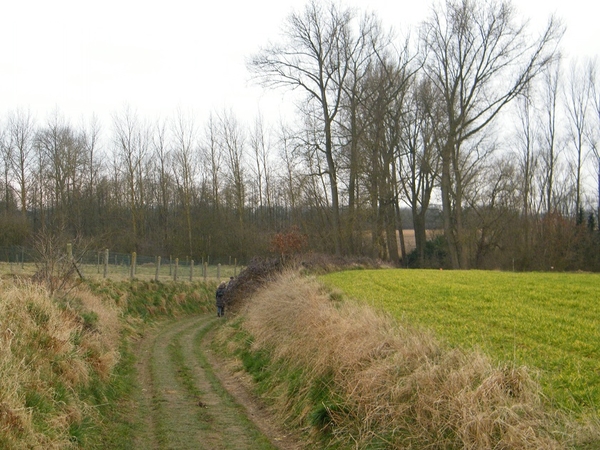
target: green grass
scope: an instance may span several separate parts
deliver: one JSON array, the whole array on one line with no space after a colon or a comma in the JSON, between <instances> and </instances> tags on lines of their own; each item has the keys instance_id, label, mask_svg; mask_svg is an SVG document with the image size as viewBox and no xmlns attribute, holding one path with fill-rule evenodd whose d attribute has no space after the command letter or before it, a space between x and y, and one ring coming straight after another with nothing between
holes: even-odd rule
<instances>
[{"instance_id":1,"label":"green grass","mask_svg":"<svg viewBox=\"0 0 600 450\"><path fill-rule=\"evenodd\" d=\"M105 280L97 282L89 281L88 285L96 294L112 298L116 304L123 307L127 316L140 318L146 322L150 322L165 317L175 317L180 315L205 313L214 311L214 292L216 288L216 284L212 282L207 283L199 282L176 282L146 281L137 279L132 281L119 281Z\"/></svg>"},{"instance_id":2,"label":"green grass","mask_svg":"<svg viewBox=\"0 0 600 450\"><path fill-rule=\"evenodd\" d=\"M257 429L255 424L249 418L245 410L223 386L214 372L212 367L208 362L204 353L205 349L203 343L204 336L214 327L218 325L218 320L213 319L212 323L208 326L201 329L194 335L195 350L194 354L197 362L201 365L205 372L207 378L213 389L220 397L225 406L238 412L237 420L244 426L252 438L256 448L267 450L274 450L275 448L264 434Z\"/></svg>"},{"instance_id":3,"label":"green grass","mask_svg":"<svg viewBox=\"0 0 600 450\"><path fill-rule=\"evenodd\" d=\"M101 417L101 421L93 426L86 444L86 448L98 448L118 450L124 450L131 449L133 444L133 435L136 426L132 418L132 407L133 389L137 381L136 360L127 340L123 339L120 349L120 358L107 385L98 386L98 379L94 381L87 391L80 394L83 399L89 398ZM105 398L99 405L97 399L94 403L91 397L98 394L98 389ZM79 433L80 429L71 430Z\"/></svg>"},{"instance_id":4,"label":"green grass","mask_svg":"<svg viewBox=\"0 0 600 450\"><path fill-rule=\"evenodd\" d=\"M527 366L537 372L545 394L560 407L581 414L597 414L600 409L600 275L581 273L517 273L470 271L384 270L336 272L320 278L329 286L340 289L347 295L386 310L402 322L433 330L438 337L453 346L481 349L495 361Z\"/></svg>"}]
</instances>

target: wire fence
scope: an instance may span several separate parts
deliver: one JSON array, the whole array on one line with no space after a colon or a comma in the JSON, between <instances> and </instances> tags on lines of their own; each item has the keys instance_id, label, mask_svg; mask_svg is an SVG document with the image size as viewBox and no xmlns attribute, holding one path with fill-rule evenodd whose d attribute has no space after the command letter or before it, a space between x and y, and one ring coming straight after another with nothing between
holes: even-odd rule
<instances>
[{"instance_id":1,"label":"wire fence","mask_svg":"<svg viewBox=\"0 0 600 450\"><path fill-rule=\"evenodd\" d=\"M67 246L64 255L60 257L62 263L72 261L78 275L84 278L124 280L129 278L181 281L212 281L226 279L237 276L244 267L238 263L237 258L230 257L214 261L208 257L195 260L188 257L184 258L139 255L135 253L111 253L108 249L102 250L87 251L79 255L73 255L71 248ZM6 273L28 275L33 275L39 270L40 264L39 258L33 250L23 247L0 247L0 274Z\"/></svg>"}]
</instances>

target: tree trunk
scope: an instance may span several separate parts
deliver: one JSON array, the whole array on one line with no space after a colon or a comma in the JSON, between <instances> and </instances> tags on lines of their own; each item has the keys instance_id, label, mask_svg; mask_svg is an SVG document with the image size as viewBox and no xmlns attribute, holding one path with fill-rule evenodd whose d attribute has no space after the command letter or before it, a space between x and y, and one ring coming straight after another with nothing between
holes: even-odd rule
<instances>
[{"instance_id":1,"label":"tree trunk","mask_svg":"<svg viewBox=\"0 0 600 450\"><path fill-rule=\"evenodd\" d=\"M451 186L450 161L451 148L449 152L450 144L447 144L442 154L442 172L441 183L442 205L442 212L444 232L446 238L451 267L454 269L460 269L458 250L455 233L453 219L452 197Z\"/></svg>"}]
</instances>

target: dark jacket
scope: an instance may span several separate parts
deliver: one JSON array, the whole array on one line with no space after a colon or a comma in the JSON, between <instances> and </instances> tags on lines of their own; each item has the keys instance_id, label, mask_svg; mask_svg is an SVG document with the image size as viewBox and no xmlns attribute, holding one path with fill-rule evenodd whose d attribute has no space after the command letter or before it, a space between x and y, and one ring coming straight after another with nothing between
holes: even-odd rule
<instances>
[{"instance_id":1,"label":"dark jacket","mask_svg":"<svg viewBox=\"0 0 600 450\"><path fill-rule=\"evenodd\" d=\"M221 307L225 305L224 296L226 288L227 287L219 287L216 292L216 305L217 307Z\"/></svg>"}]
</instances>

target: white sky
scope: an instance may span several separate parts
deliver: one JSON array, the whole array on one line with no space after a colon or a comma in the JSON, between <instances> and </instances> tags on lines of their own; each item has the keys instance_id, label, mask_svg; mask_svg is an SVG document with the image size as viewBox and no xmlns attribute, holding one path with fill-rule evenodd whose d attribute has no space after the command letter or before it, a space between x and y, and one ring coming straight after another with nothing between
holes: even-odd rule
<instances>
[{"instance_id":1,"label":"white sky","mask_svg":"<svg viewBox=\"0 0 600 450\"><path fill-rule=\"evenodd\" d=\"M270 40L276 40L283 20L293 9L300 10L306 0L222 0L210 1L170 0L166 1L116 0L4 0L0 14L0 118L17 107L29 109L40 120L56 108L72 120L97 114L103 126L110 126L110 114L121 111L127 104L147 117L171 116L177 108L194 112L201 121L212 111L231 109L242 118L254 116L260 109L266 117L276 117L278 108L287 103L283 92L267 93L250 83L244 60ZM540 27L554 11L564 21L568 29L562 44L567 53L582 57L600 55L600 3L593 0L513 0L518 9ZM393 26L401 32L425 19L430 7L430 2L415 0L347 0L345 4L376 11L386 26Z\"/></svg>"}]
</instances>

